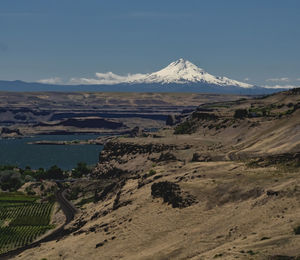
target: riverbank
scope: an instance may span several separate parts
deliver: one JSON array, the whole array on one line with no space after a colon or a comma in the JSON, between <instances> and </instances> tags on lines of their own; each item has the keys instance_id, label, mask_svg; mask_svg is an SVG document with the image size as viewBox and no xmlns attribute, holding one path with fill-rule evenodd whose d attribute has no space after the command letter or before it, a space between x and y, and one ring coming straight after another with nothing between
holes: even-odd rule
<instances>
[{"instance_id":1,"label":"riverbank","mask_svg":"<svg viewBox=\"0 0 300 260\"><path fill-rule=\"evenodd\" d=\"M26 143L32 145L103 145L108 141L114 138L114 136L107 136L103 137L98 137L97 139L83 140L79 140L63 141L55 141L43 140L31 142Z\"/></svg>"}]
</instances>

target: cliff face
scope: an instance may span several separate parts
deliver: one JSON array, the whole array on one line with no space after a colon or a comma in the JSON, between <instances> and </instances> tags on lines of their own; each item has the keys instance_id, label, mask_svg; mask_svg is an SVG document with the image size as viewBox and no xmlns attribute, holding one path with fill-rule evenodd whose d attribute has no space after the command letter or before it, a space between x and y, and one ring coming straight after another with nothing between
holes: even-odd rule
<instances>
[{"instance_id":1,"label":"cliff face","mask_svg":"<svg viewBox=\"0 0 300 260\"><path fill-rule=\"evenodd\" d=\"M22 134L19 129L12 129L5 127L4 126L1 130L0 135L0 137L5 138L9 138L22 137Z\"/></svg>"},{"instance_id":2,"label":"cliff face","mask_svg":"<svg viewBox=\"0 0 300 260\"><path fill-rule=\"evenodd\" d=\"M73 132L88 131L88 128L93 130L89 132L103 132L103 129L111 129L115 131L117 128L128 126L128 130L138 125L141 128L159 128L164 126L166 119L169 114L179 114L184 110L190 110L195 108L199 104L211 99L220 100L234 100L239 97L233 96L212 95L200 94L194 94L142 93L102 93L98 92L90 93L79 92L75 93L43 92L28 93L2 92L0 95L1 102L0 107L0 125L9 126L14 129L19 128L24 135L42 134L56 131ZM88 119L97 117L98 120Z\"/></svg>"},{"instance_id":3,"label":"cliff face","mask_svg":"<svg viewBox=\"0 0 300 260\"><path fill-rule=\"evenodd\" d=\"M109 141L111 142L106 143L103 150L100 155L99 159L99 163L120 157L124 156L125 155L132 155L147 154L149 155L155 153L159 153L168 150L174 150L177 148L176 145L158 144L149 143L143 145L135 143L114 141Z\"/></svg>"},{"instance_id":4,"label":"cliff face","mask_svg":"<svg viewBox=\"0 0 300 260\"><path fill-rule=\"evenodd\" d=\"M168 151L172 151L179 148L175 145L171 144L147 143L142 144L131 142L129 137L128 141L118 139L107 142L104 146L104 148L101 152L99 158L99 162L94 171L94 176L101 178L107 178L116 177L116 175L121 175L125 173L129 173L132 175L138 174L139 171L145 172L155 162L155 158L159 158L164 152Z\"/></svg>"},{"instance_id":5,"label":"cliff face","mask_svg":"<svg viewBox=\"0 0 300 260\"><path fill-rule=\"evenodd\" d=\"M85 128L92 128L113 129L113 130L122 128L126 128L126 125L121 122L118 122L102 118L94 117L88 117L84 118L73 118L67 119L57 123L40 123L35 126L39 126L64 126L68 127Z\"/></svg>"}]
</instances>

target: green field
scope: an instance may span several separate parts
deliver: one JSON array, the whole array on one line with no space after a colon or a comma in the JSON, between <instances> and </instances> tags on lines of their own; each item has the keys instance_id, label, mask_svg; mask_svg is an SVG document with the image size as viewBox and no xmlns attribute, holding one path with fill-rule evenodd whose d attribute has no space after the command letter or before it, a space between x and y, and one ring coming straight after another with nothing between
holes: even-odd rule
<instances>
[{"instance_id":1,"label":"green field","mask_svg":"<svg viewBox=\"0 0 300 260\"><path fill-rule=\"evenodd\" d=\"M35 240L41 235L53 227L50 223L51 214L54 203L45 202L41 203L37 202L38 197L34 196L28 196L18 193L0 193L0 254L22 246L29 244Z\"/></svg>"}]
</instances>

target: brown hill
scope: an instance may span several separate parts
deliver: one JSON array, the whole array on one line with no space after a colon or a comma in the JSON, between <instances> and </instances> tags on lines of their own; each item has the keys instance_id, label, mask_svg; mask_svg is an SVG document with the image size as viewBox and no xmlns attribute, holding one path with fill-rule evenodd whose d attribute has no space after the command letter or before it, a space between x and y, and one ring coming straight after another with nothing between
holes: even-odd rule
<instances>
[{"instance_id":1,"label":"brown hill","mask_svg":"<svg viewBox=\"0 0 300 260\"><path fill-rule=\"evenodd\" d=\"M296 259L300 254L300 174L300 137L299 133L300 121L299 107L300 89L284 92L264 98L202 105L174 128L166 129L151 135L132 138L117 138L109 141L100 156L99 163L93 172L93 179L76 181L69 188L78 192L73 202L81 207L81 211L68 227L69 234L58 241L46 243L37 248L25 251L15 259L208 259Z\"/></svg>"}]
</instances>

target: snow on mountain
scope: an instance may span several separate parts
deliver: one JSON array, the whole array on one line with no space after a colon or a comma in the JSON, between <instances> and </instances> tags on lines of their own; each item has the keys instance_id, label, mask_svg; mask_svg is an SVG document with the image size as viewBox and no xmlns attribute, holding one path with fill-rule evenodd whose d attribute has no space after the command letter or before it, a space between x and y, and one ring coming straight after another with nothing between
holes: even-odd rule
<instances>
[{"instance_id":1,"label":"snow on mountain","mask_svg":"<svg viewBox=\"0 0 300 260\"><path fill-rule=\"evenodd\" d=\"M146 76L144 79L138 79L146 83L164 83L162 84L171 83L176 83L180 84L189 83L202 83L219 85L224 86L236 86L240 87L247 88L253 87L253 85L236 81L225 77L216 77L206 72L189 61L182 59L180 59L174 62L173 62L163 69Z\"/></svg>"},{"instance_id":2,"label":"snow on mountain","mask_svg":"<svg viewBox=\"0 0 300 260\"><path fill-rule=\"evenodd\" d=\"M71 84L117 84L121 83L138 84L156 83L161 84L172 84L170 83L180 84L199 83L213 85L224 86L233 86L245 88L250 88L254 86L252 85L234 80L224 77L217 77L210 74L206 72L189 61L183 59L179 59L161 70L150 74L129 74L125 76L118 75L111 72L105 73L96 73L96 78L72 78L70 81Z\"/></svg>"}]
</instances>

